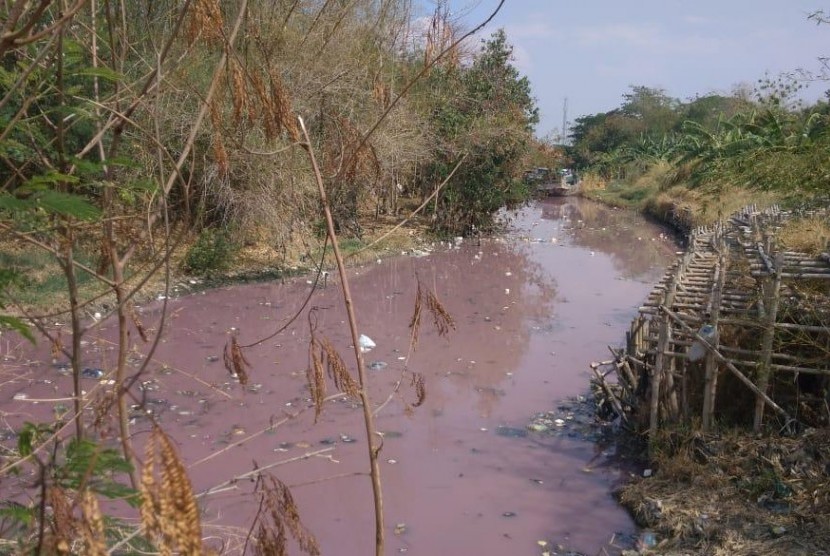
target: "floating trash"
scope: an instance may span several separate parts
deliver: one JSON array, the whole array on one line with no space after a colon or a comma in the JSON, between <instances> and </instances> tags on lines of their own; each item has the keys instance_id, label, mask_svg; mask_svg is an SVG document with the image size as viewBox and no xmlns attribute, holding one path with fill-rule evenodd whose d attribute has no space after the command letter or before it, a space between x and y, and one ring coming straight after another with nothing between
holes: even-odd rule
<instances>
[{"instance_id":1,"label":"floating trash","mask_svg":"<svg viewBox=\"0 0 830 556\"><path fill-rule=\"evenodd\" d=\"M366 353L376 347L376 343L369 337L362 333L359 338L359 348L362 353Z\"/></svg>"},{"instance_id":2,"label":"floating trash","mask_svg":"<svg viewBox=\"0 0 830 556\"><path fill-rule=\"evenodd\" d=\"M643 531L638 539L637 546L639 550L644 550L652 548L657 545L657 537L655 533L650 531Z\"/></svg>"},{"instance_id":3,"label":"floating trash","mask_svg":"<svg viewBox=\"0 0 830 556\"><path fill-rule=\"evenodd\" d=\"M515 512L511 511L507 511L502 513L502 516L508 518L512 518L517 516L517 514Z\"/></svg>"},{"instance_id":4,"label":"floating trash","mask_svg":"<svg viewBox=\"0 0 830 556\"><path fill-rule=\"evenodd\" d=\"M105 373L102 369L98 368L87 367L82 369L81 374L82 378L97 379L103 377Z\"/></svg>"},{"instance_id":5,"label":"floating trash","mask_svg":"<svg viewBox=\"0 0 830 556\"><path fill-rule=\"evenodd\" d=\"M388 365L389 364L383 361L373 361L368 365L369 369L374 370L381 370L385 369Z\"/></svg>"},{"instance_id":6,"label":"floating trash","mask_svg":"<svg viewBox=\"0 0 830 556\"><path fill-rule=\"evenodd\" d=\"M67 363L58 363L60 364L55 364L56 371L60 374L65 375L71 374L72 370L70 365Z\"/></svg>"}]
</instances>

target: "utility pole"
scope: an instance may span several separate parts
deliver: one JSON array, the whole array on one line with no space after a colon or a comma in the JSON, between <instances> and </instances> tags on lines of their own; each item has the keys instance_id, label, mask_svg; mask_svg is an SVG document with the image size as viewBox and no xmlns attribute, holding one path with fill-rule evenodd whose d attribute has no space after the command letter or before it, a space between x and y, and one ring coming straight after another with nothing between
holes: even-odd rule
<instances>
[{"instance_id":1,"label":"utility pole","mask_svg":"<svg viewBox=\"0 0 830 556\"><path fill-rule=\"evenodd\" d=\"M565 96L563 106L562 130L562 134L561 145L567 145L568 139L567 115L568 109L568 98Z\"/></svg>"}]
</instances>

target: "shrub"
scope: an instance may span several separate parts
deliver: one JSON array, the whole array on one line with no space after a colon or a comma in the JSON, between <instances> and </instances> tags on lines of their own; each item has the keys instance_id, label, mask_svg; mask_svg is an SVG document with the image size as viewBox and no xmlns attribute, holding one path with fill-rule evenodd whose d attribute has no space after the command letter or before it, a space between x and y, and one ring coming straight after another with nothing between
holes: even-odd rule
<instances>
[{"instance_id":1,"label":"shrub","mask_svg":"<svg viewBox=\"0 0 830 556\"><path fill-rule=\"evenodd\" d=\"M230 234L227 229L206 228L201 232L196 241L189 249L185 257L184 267L187 271L198 274L209 274L214 272L227 270L231 266L236 250L236 246L230 238Z\"/></svg>"}]
</instances>

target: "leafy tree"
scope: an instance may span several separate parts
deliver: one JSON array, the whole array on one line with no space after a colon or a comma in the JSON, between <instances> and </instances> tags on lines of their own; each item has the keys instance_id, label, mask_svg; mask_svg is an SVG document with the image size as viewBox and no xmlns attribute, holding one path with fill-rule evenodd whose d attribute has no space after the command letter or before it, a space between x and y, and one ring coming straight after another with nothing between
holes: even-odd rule
<instances>
[{"instance_id":1,"label":"leafy tree","mask_svg":"<svg viewBox=\"0 0 830 556\"><path fill-rule=\"evenodd\" d=\"M521 180L522 162L531 145L533 128L539 119L537 107L531 93L529 81L511 64L512 50L502 29L483 41L482 48L469 67L445 67L434 71L426 82L426 90L439 99L430 116L433 131L438 138L435 160L429 163L424 174L426 186L436 183L466 154L464 162L440 196L435 208L435 224L438 229L450 233L463 233L489 225L493 215L500 207L525 200L528 190Z\"/></svg>"},{"instance_id":2,"label":"leafy tree","mask_svg":"<svg viewBox=\"0 0 830 556\"><path fill-rule=\"evenodd\" d=\"M680 108L682 113L680 123L677 127L678 132L682 130L683 123L687 121L695 122L709 129L713 129L721 119L730 119L737 114L750 108L751 104L747 101L735 96L727 96L712 94L694 98Z\"/></svg>"},{"instance_id":3,"label":"leafy tree","mask_svg":"<svg viewBox=\"0 0 830 556\"><path fill-rule=\"evenodd\" d=\"M642 122L645 128L645 133L654 136L664 135L676 126L679 119L678 108L680 104L678 100L668 96L663 89L640 86L630 86L631 91L623 95L624 101L620 109L621 113L626 116Z\"/></svg>"}]
</instances>

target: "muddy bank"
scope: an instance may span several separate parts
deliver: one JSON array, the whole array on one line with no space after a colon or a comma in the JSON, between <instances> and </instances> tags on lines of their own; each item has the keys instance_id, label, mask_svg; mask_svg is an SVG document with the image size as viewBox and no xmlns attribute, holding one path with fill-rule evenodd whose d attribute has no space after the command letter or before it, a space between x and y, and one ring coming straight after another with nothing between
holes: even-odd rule
<instances>
[{"instance_id":1,"label":"muddy bank","mask_svg":"<svg viewBox=\"0 0 830 556\"><path fill-rule=\"evenodd\" d=\"M658 279L676 247L655 227L633 213L617 211L579 198L551 199L507 215L512 230L505 238L453 244L349 270L361 330L378 344L367 356L374 401L390 401L379 411L378 426L384 432L383 477L390 553L433 554L539 554L542 541L591 554L627 545L638 531L626 512L615 503L609 491L628 473L613 462L613 446L588 442L565 426L558 435L556 419L568 420L560 401L586 394L589 362L605 356L607 344L616 344L652 283ZM244 352L251 364L249 385L243 388L228 376L220 358L231 333L243 344L253 343L281 325L300 305L310 287L305 277L286 281L226 287L172 300L162 345L136 391L177 444L199 492L253 469L299 458L272 471L292 488L303 519L319 540L324 554L368 554L373 544L371 499L360 410L351 399L329 401L315 425L305 382L309 336L307 311L282 334ZM35 402L69 395L71 383L51 362L47 349L32 354L24 344L6 345L0 403L10 430L25 420L49 420L60 402ZM250 482L237 482L232 488L203 498L206 533L236 550L256 510ZM437 294L458 325L446 340L424 324L417 352L407 355L417 277ZM330 276L311 302L318 333L327 337L350 363L348 331L336 281ZM86 345L85 365L108 372L114 361L112 325L106 323ZM427 401L410 416L404 404L415 399L405 383L398 396L393 393L405 367L426 376ZM160 306L156 303L139 309L148 329L156 327ZM527 430L537 413L551 412L549 430ZM134 439L140 446L149 425L136 410ZM85 380L89 391L106 388L106 377ZM139 363L146 346L136 340L132 364Z\"/></svg>"}]
</instances>

